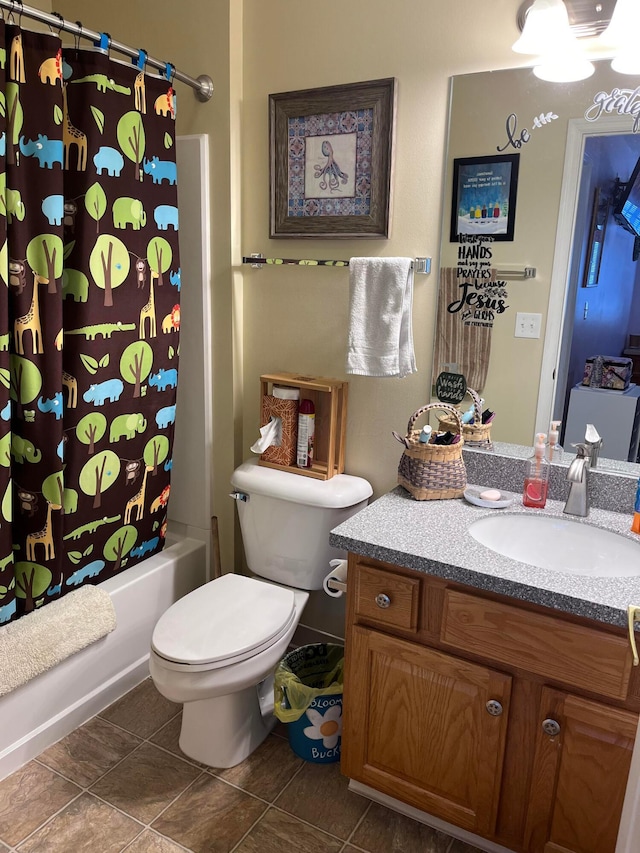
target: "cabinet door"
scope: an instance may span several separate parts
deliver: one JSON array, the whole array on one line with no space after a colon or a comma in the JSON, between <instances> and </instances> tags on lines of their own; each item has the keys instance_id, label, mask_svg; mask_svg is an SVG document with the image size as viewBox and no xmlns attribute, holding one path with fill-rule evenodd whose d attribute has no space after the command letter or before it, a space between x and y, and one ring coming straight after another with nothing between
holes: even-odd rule
<instances>
[{"instance_id":1,"label":"cabinet door","mask_svg":"<svg viewBox=\"0 0 640 853\"><path fill-rule=\"evenodd\" d=\"M342 772L389 795L472 832L489 836L494 828L499 794L511 682L509 676L412 643L355 626L351 631L344 699L345 713L342 747Z\"/></svg>"},{"instance_id":2,"label":"cabinet door","mask_svg":"<svg viewBox=\"0 0 640 853\"><path fill-rule=\"evenodd\" d=\"M638 720L638 713L621 710L545 688L542 694L539 729L532 778L532 785L526 832L526 849L533 853L614 853ZM558 734L544 732L544 721L559 724Z\"/></svg>"}]
</instances>

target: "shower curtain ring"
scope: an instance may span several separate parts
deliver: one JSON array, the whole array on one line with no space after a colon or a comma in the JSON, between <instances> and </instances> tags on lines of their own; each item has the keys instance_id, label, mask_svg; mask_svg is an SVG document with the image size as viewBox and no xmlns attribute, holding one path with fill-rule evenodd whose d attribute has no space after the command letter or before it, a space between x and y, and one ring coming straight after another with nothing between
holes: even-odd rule
<instances>
[{"instance_id":1,"label":"shower curtain ring","mask_svg":"<svg viewBox=\"0 0 640 853\"><path fill-rule=\"evenodd\" d=\"M83 27L81 21L78 20L75 22L80 31L74 34L75 49L78 50L80 46L80 39L83 33Z\"/></svg>"},{"instance_id":2,"label":"shower curtain ring","mask_svg":"<svg viewBox=\"0 0 640 853\"><path fill-rule=\"evenodd\" d=\"M176 72L175 66L168 62L167 62L165 66L165 76L169 83L172 83L175 76L175 70Z\"/></svg>"},{"instance_id":3,"label":"shower curtain ring","mask_svg":"<svg viewBox=\"0 0 640 853\"><path fill-rule=\"evenodd\" d=\"M56 11L52 11L52 15L58 18L60 22L56 33L55 34L59 37L64 25L64 18L62 14ZM54 33L53 27L50 22L49 28L52 33Z\"/></svg>"},{"instance_id":4,"label":"shower curtain ring","mask_svg":"<svg viewBox=\"0 0 640 853\"><path fill-rule=\"evenodd\" d=\"M17 2L17 0L11 0L11 7L8 14L7 23L14 25L15 25L14 11L14 7Z\"/></svg>"},{"instance_id":5,"label":"shower curtain ring","mask_svg":"<svg viewBox=\"0 0 640 853\"><path fill-rule=\"evenodd\" d=\"M146 50L143 49L139 49L138 57L136 64L140 71L144 71L145 69L148 54Z\"/></svg>"},{"instance_id":6,"label":"shower curtain ring","mask_svg":"<svg viewBox=\"0 0 640 853\"><path fill-rule=\"evenodd\" d=\"M17 0L18 3L20 8L18 19L18 27L22 27L22 18L24 9L23 6L23 0Z\"/></svg>"},{"instance_id":7,"label":"shower curtain ring","mask_svg":"<svg viewBox=\"0 0 640 853\"><path fill-rule=\"evenodd\" d=\"M99 42L94 42L95 46L101 50L107 53L107 56L110 56L110 51L112 39L108 32L100 33L100 38Z\"/></svg>"}]
</instances>

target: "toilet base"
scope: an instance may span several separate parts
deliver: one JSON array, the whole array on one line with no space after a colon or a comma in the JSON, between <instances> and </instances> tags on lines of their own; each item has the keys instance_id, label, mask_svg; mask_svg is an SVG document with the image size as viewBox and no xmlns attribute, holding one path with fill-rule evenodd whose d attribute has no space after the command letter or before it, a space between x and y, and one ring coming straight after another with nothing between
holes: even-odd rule
<instances>
[{"instance_id":1,"label":"toilet base","mask_svg":"<svg viewBox=\"0 0 640 853\"><path fill-rule=\"evenodd\" d=\"M214 768L230 768L240 763L252 753L275 727L277 720L273 713L273 675L260 683L236 692L212 698L184 703L179 746L183 753L193 759Z\"/></svg>"}]
</instances>

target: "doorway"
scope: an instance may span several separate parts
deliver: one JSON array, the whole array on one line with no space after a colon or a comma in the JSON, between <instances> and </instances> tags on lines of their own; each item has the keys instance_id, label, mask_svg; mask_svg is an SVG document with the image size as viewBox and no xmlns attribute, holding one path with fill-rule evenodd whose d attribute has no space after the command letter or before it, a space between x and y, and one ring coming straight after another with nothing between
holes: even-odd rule
<instances>
[{"instance_id":1,"label":"doorway","mask_svg":"<svg viewBox=\"0 0 640 853\"><path fill-rule=\"evenodd\" d=\"M640 135L616 132L617 121L609 120L595 132L592 123L576 120L569 129L558 227L539 398L536 430L546 432L552 418L562 422L561 441L569 452L572 444L583 440L586 422L594 423L602 436L606 432L604 456L629 461L637 461L637 435L634 447L631 440L634 423L637 434L640 390L623 393L581 388L586 359L598 355L622 356L631 335L640 335L640 284L640 266L634 259L634 237L615 222L613 212L616 182L627 182L640 155Z\"/></svg>"}]
</instances>

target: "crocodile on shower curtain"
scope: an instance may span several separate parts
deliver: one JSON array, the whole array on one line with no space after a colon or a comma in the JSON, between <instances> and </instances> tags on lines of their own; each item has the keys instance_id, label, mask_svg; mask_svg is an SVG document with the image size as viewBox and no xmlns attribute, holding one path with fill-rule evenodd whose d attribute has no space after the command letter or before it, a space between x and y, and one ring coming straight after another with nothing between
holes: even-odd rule
<instances>
[{"instance_id":1,"label":"crocodile on shower curtain","mask_svg":"<svg viewBox=\"0 0 640 853\"><path fill-rule=\"evenodd\" d=\"M8 622L88 582L96 584L161 549L164 543L176 405L180 325L177 184L175 148L175 95L169 78L146 74L143 67L115 61L98 49L63 48L57 35L31 32L0 22L0 558L0 623Z\"/></svg>"}]
</instances>

